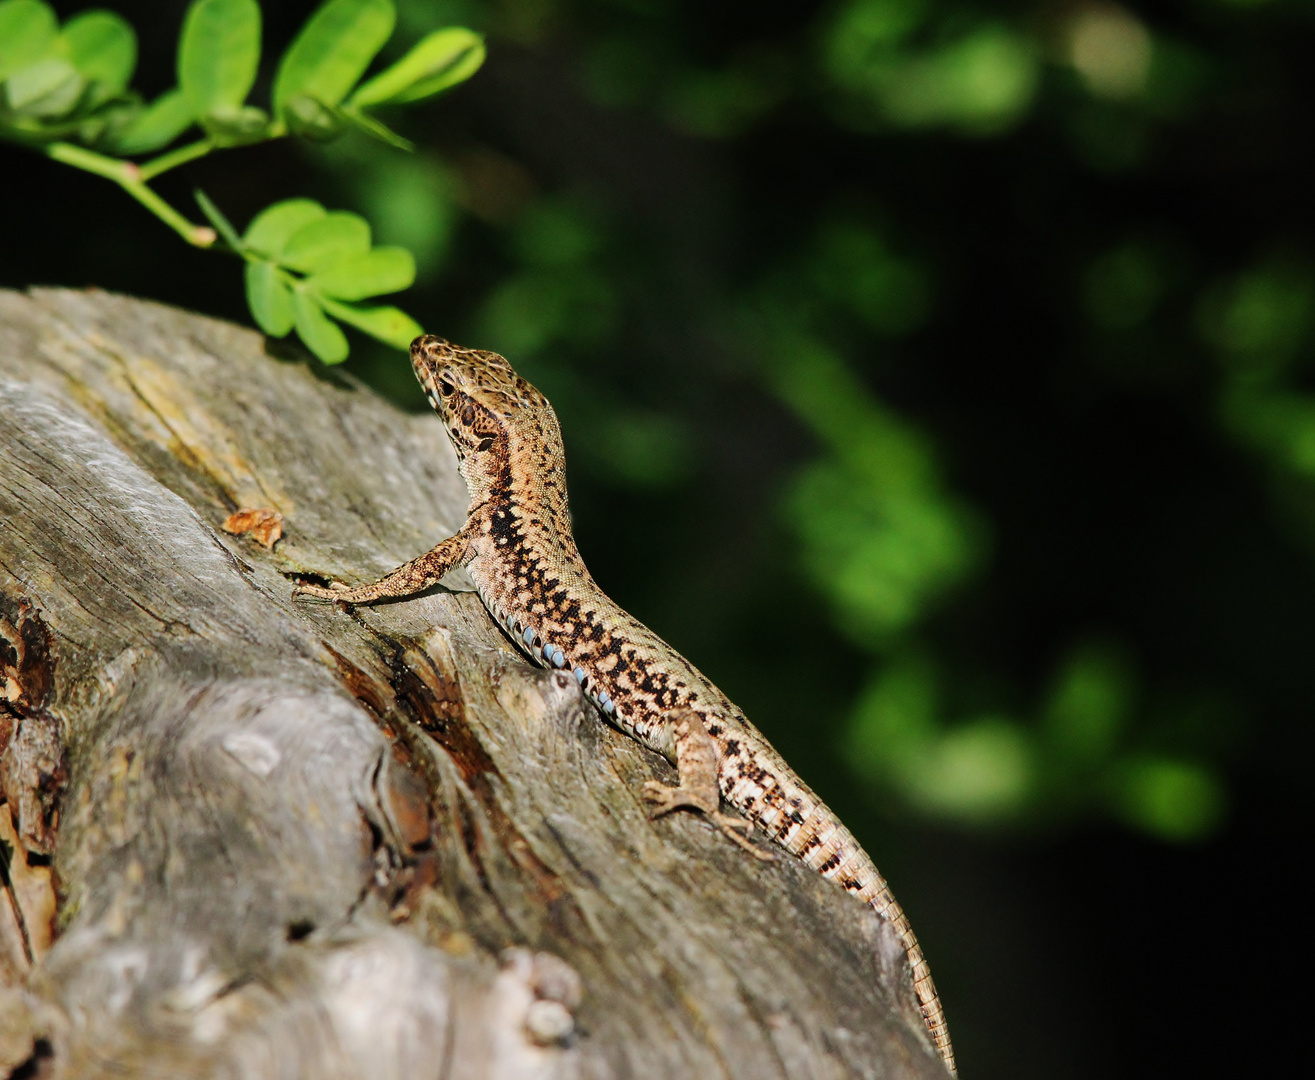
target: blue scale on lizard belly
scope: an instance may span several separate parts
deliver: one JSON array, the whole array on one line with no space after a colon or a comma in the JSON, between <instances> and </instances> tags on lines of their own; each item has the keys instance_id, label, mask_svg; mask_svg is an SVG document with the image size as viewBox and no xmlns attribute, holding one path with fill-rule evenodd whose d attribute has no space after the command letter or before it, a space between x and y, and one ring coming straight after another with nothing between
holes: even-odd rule
<instances>
[{"instance_id":1,"label":"blue scale on lizard belly","mask_svg":"<svg viewBox=\"0 0 1315 1080\"><path fill-rule=\"evenodd\" d=\"M533 627L522 623L517 618L509 616L498 606L488 601L480 591L486 606L512 637L520 640L533 659L541 659L545 665L557 668L566 668L569 662L563 649L554 644L542 641ZM595 688L588 674L583 668L576 666L571 670L578 684L582 687L590 700L609 716L616 716L616 706L607 691Z\"/></svg>"}]
</instances>

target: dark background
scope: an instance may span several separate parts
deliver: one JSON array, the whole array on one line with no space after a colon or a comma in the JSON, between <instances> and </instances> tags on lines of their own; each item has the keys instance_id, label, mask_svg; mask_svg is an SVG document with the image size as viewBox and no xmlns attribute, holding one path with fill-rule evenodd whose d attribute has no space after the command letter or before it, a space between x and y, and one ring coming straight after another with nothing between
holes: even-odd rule
<instances>
[{"instance_id":1,"label":"dark background","mask_svg":"<svg viewBox=\"0 0 1315 1080\"><path fill-rule=\"evenodd\" d=\"M200 185L239 227L271 201L301 194L368 216L379 240L412 248L421 279L396 301L432 332L503 352L551 397L564 421L579 545L601 585L716 679L853 828L889 876L920 935L942 992L965 1078L1274 1074L1297 1064L1307 1018L1284 984L1302 970L1300 865L1309 853L1311 658L1315 653L1315 266L1311 220L1312 5L1291 0L1187 0L1137 5L906 0L723 4L649 0L401 1L391 56L434 27L457 22L488 33L487 66L454 93L385 117L419 146L414 156L353 136L321 146L286 141L225 152L160 179L159 190L198 221L190 190ZM98 285L249 323L236 261L189 248L109 184L13 146L0 145L0 285ZM137 27L142 51L136 86L149 97L170 87L183 2L111 4ZM402 354L355 337L349 369L411 409L424 406ZM274 61L314 4L264 2L266 59L253 101L265 104ZM62 18L91 5L56 3Z\"/></svg>"}]
</instances>

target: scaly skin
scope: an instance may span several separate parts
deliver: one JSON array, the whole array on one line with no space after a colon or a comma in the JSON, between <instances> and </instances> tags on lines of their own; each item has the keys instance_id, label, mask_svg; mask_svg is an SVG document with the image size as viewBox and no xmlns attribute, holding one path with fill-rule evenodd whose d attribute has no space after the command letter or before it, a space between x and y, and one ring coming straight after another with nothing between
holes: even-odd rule
<instances>
[{"instance_id":1,"label":"scaly skin","mask_svg":"<svg viewBox=\"0 0 1315 1080\"><path fill-rule=\"evenodd\" d=\"M751 821L789 852L866 903L898 933L907 952L920 1009L938 1051L953 1073L954 1059L944 1015L928 966L906 917L875 865L840 821L796 775L732 702L675 650L612 601L597 587L578 553L570 525L560 427L549 402L498 354L461 348L427 335L412 343L412 364L429 400L444 421L470 494L469 518L459 533L377 582L355 588L300 586L294 594L357 603L410 595L433 585L455 565L465 565L490 613L537 664L571 670L586 694L615 725L678 764L682 782L677 789L651 783L644 793L660 814L683 807L700 810L743 846L750 847L741 834ZM719 796L749 821L720 813Z\"/></svg>"}]
</instances>

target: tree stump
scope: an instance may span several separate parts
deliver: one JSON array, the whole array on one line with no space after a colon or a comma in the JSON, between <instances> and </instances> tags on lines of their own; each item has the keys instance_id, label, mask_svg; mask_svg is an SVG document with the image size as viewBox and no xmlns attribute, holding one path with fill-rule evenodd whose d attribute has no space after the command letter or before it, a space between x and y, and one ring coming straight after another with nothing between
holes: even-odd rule
<instances>
[{"instance_id":1,"label":"tree stump","mask_svg":"<svg viewBox=\"0 0 1315 1080\"><path fill-rule=\"evenodd\" d=\"M645 779L672 780L668 764L602 722L570 677L529 666L486 614L460 570L423 597L368 609L291 602L296 580L370 580L424 550L462 524L467 498L437 419L403 414L343 375L269 349L259 333L162 306L94 291L0 292L0 797L0 1075L78 1077L487 1078L944 1077L918 1016L900 943L870 911L787 855L761 864L692 814L649 821L639 794Z\"/></svg>"}]
</instances>

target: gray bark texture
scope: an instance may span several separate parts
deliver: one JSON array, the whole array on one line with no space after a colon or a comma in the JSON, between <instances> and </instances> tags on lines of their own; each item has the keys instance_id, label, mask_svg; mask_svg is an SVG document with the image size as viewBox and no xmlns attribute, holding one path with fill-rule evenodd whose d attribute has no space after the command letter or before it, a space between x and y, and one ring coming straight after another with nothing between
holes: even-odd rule
<instances>
[{"instance_id":1,"label":"gray bark texture","mask_svg":"<svg viewBox=\"0 0 1315 1080\"><path fill-rule=\"evenodd\" d=\"M295 580L371 580L454 532L463 522L466 495L438 420L403 414L351 380L284 352L272 356L259 333L154 304L94 291L0 292L0 955L0 1076L215 1078L887 1078L944 1077L918 1017L900 944L869 910L786 855L762 864L690 813L650 822L638 793L645 779L673 780L669 764L603 723L569 677L529 666L487 616L461 571L423 597L366 609L290 601ZM222 528L241 509L281 513L284 536L271 548Z\"/></svg>"}]
</instances>

